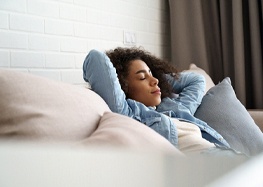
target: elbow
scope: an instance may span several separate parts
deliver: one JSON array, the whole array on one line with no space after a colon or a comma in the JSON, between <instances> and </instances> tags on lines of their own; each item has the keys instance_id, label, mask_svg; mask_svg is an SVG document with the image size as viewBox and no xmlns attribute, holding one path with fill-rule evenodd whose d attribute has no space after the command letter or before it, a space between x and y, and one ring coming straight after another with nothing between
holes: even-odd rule
<instances>
[{"instance_id":1,"label":"elbow","mask_svg":"<svg viewBox=\"0 0 263 187\"><path fill-rule=\"evenodd\" d=\"M103 62L105 58L105 54L103 52L93 49L88 53L88 54L85 59L83 65L83 79L87 82L89 82L89 78L91 73L95 71L96 71L97 67L99 67L98 63Z\"/></svg>"},{"instance_id":2,"label":"elbow","mask_svg":"<svg viewBox=\"0 0 263 187\"><path fill-rule=\"evenodd\" d=\"M206 80L204 76L200 74L195 74L194 76L194 80L195 84L199 85L199 90L203 92L203 95L205 93L206 85Z\"/></svg>"}]
</instances>

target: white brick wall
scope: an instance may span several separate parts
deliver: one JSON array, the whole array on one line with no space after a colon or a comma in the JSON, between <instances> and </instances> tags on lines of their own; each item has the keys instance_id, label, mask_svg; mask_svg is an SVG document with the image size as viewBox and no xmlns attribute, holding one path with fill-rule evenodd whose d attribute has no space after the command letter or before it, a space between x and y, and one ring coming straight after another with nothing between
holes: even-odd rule
<instances>
[{"instance_id":1,"label":"white brick wall","mask_svg":"<svg viewBox=\"0 0 263 187\"><path fill-rule=\"evenodd\" d=\"M160 57L170 59L170 37L168 12L168 0L0 0L0 67L10 68L43 76L56 80L77 84L83 83L82 76L82 63L89 50L94 48L102 50L105 50L119 46L125 46L123 42L123 35L124 31L131 31L136 33L136 46L141 46Z\"/></svg>"}]
</instances>

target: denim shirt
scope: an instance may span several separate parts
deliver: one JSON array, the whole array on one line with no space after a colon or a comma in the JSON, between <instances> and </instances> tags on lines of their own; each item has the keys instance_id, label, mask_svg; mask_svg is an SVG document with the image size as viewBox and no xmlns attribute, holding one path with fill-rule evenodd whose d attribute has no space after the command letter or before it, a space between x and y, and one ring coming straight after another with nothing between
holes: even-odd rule
<instances>
[{"instance_id":1,"label":"denim shirt","mask_svg":"<svg viewBox=\"0 0 263 187\"><path fill-rule=\"evenodd\" d=\"M200 128L203 137L209 141L229 149L229 145L223 137L206 123L194 117L194 113L200 104L205 90L205 80L203 76L190 72L182 72L177 80L166 74L167 79L172 86L175 97L169 98L163 98L160 104L156 109L152 107L147 107L141 103L131 99L126 99L126 95L121 88L117 75L116 70L108 57L105 53L95 50L91 50L84 61L83 68L83 77L91 86L92 90L102 97L112 111L121 114L128 116L148 126L170 141L174 146L178 147L178 137L176 125L171 118L175 118L195 124Z\"/></svg>"}]
</instances>

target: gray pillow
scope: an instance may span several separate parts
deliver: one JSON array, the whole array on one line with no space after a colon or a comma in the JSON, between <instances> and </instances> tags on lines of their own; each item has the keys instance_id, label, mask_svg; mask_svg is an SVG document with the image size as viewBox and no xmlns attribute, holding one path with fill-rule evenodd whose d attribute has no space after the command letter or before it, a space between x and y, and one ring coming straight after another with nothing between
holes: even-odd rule
<instances>
[{"instance_id":1,"label":"gray pillow","mask_svg":"<svg viewBox=\"0 0 263 187\"><path fill-rule=\"evenodd\" d=\"M194 116L206 122L224 137L233 149L240 151L250 156L255 155L263 151L263 135L261 131L245 108L239 100L238 100L231 84L230 78L227 77L221 82L215 86L210 89L203 98L202 102Z\"/></svg>"}]
</instances>

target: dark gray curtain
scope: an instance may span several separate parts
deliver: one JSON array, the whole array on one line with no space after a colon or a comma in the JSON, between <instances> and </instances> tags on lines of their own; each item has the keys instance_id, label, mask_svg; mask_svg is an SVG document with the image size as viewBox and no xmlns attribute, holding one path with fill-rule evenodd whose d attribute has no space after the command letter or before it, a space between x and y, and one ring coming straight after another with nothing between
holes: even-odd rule
<instances>
[{"instance_id":1,"label":"dark gray curtain","mask_svg":"<svg viewBox=\"0 0 263 187\"><path fill-rule=\"evenodd\" d=\"M263 108L263 55L262 51L263 45L263 16L262 12L263 6L263 0L169 0L171 35L171 61L180 69L187 69L190 63L194 63L208 72L215 83L217 83L225 77L230 77L238 99L248 108L259 109Z\"/></svg>"}]
</instances>

